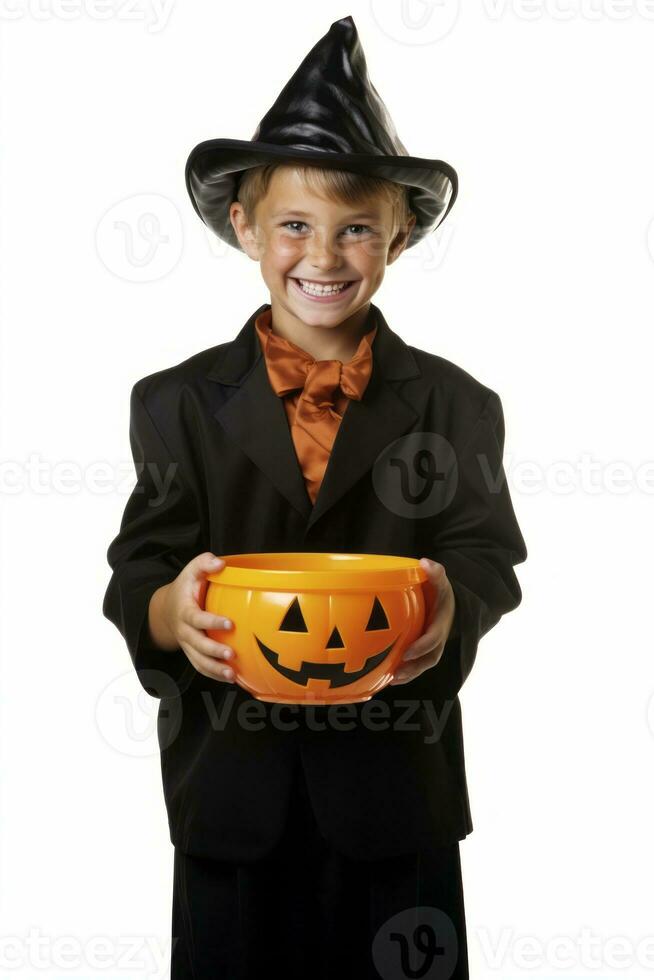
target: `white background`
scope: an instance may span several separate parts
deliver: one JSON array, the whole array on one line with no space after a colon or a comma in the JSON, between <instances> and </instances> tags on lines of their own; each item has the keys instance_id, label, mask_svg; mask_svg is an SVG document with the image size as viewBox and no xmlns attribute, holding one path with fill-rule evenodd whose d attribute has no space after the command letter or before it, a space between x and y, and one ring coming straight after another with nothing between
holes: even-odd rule
<instances>
[{"instance_id":1,"label":"white background","mask_svg":"<svg viewBox=\"0 0 654 980\"><path fill-rule=\"evenodd\" d=\"M215 136L248 139L293 70L335 19L353 14L372 78L410 154L447 160L459 173L459 197L443 226L391 266L374 301L406 342L449 358L500 394L506 416L506 472L530 557L516 570L524 592L521 606L486 636L461 695L474 832L461 844L472 978L644 977L654 958L651 888L654 849L652 619L653 487L651 349L654 266L654 133L652 126L654 3L482 3L360 2L208 4L193 0L166 6L2 1L1 162L2 225L1 766L1 977L165 977L170 934L172 864L154 728L157 704L140 689L122 637L100 611L110 572L105 559L134 479L128 440L129 390L137 379L232 337L268 295L256 264L211 235L194 212L184 185L185 158L196 143Z\"/></svg>"}]
</instances>

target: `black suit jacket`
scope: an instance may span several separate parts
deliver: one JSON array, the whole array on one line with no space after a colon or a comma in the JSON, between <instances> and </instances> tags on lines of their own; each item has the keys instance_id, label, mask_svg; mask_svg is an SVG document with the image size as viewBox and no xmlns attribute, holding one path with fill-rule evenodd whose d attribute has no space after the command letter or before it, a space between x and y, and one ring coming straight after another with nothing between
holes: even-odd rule
<instances>
[{"instance_id":1,"label":"black suit jacket","mask_svg":"<svg viewBox=\"0 0 654 980\"><path fill-rule=\"evenodd\" d=\"M190 855L251 861L269 852L282 833L293 767L301 762L321 832L345 854L368 860L464 839L472 827L465 773L459 692L474 663L480 638L522 600L513 566L527 559L527 550L514 513L503 471L504 422L500 397L454 363L408 345L389 328L379 308L371 304L369 316L377 323L371 378L361 401L350 401L343 416L316 503L312 506L296 456L283 404L270 385L253 322L268 304L252 314L235 338L136 381L131 393L130 440L138 479L106 557L112 570L102 610L123 635L143 688L159 700L158 727L164 793L172 843ZM153 646L147 625L149 599L158 587L173 580L186 563L207 549L219 555L250 552L321 551L428 556L444 564L456 596L456 622L440 662L410 683L386 687L367 703L334 707L280 706L259 702L237 685L206 678L195 669L181 649L168 653ZM452 499L431 512L392 505L373 480L373 467L391 443L415 432L447 439L455 458ZM401 465L387 470L392 500L400 501Z\"/></svg>"}]
</instances>

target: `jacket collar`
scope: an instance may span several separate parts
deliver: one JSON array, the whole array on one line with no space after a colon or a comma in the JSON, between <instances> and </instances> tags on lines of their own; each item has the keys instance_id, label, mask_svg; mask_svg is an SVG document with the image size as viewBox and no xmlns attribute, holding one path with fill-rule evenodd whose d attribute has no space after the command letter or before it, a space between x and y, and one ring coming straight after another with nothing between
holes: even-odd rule
<instances>
[{"instance_id":1,"label":"jacket collar","mask_svg":"<svg viewBox=\"0 0 654 980\"><path fill-rule=\"evenodd\" d=\"M251 315L234 340L223 346L220 354L206 375L207 379L238 389L212 414L230 436L306 520L305 533L369 470L380 453L410 428L419 415L396 391L393 383L419 377L421 373L410 348L390 329L379 308L371 303L370 314L378 328L372 348L373 366L371 377L361 401L350 401L341 421L316 502L312 505L296 455L282 399L273 391L255 327L256 318L271 305L265 303Z\"/></svg>"}]
</instances>

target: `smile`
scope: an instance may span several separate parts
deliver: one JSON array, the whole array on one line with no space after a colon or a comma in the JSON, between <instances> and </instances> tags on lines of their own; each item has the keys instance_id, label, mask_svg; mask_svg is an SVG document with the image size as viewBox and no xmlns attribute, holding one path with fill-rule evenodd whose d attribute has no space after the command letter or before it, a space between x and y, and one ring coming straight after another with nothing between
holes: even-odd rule
<instances>
[{"instance_id":1,"label":"smile","mask_svg":"<svg viewBox=\"0 0 654 980\"><path fill-rule=\"evenodd\" d=\"M355 281L350 281L342 284L340 283L333 286L318 283L312 284L311 280L301 280L290 277L294 290L299 293L302 297L313 302L328 303L333 302L337 302L350 291Z\"/></svg>"},{"instance_id":2,"label":"smile","mask_svg":"<svg viewBox=\"0 0 654 980\"><path fill-rule=\"evenodd\" d=\"M297 670L282 666L279 662L279 656L255 636L260 649L268 663L278 672L291 681L305 687L309 680L315 679L330 680L330 689L350 685L372 671L388 656L394 644L392 643L379 653L367 659L362 669L352 672L345 672L343 663L326 664L303 661L301 669Z\"/></svg>"}]
</instances>

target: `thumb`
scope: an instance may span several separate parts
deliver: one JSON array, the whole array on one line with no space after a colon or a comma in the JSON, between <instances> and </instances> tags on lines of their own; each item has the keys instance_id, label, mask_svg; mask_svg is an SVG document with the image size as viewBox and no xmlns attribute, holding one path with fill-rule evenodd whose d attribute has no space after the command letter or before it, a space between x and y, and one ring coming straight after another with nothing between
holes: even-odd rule
<instances>
[{"instance_id":1,"label":"thumb","mask_svg":"<svg viewBox=\"0 0 654 980\"><path fill-rule=\"evenodd\" d=\"M187 594L192 597L200 607L204 608L209 582L206 576L211 573L220 571L225 565L225 561L211 552L204 552L190 561L184 571L191 577L186 579L186 586Z\"/></svg>"},{"instance_id":2,"label":"thumb","mask_svg":"<svg viewBox=\"0 0 654 980\"><path fill-rule=\"evenodd\" d=\"M427 573L429 577L429 579L439 591L444 587L444 581L445 569L443 565L427 557L421 557L420 563Z\"/></svg>"},{"instance_id":3,"label":"thumb","mask_svg":"<svg viewBox=\"0 0 654 980\"><path fill-rule=\"evenodd\" d=\"M225 560L211 552L207 551L197 556L191 561L187 567L195 579L203 577L205 573L209 573L219 571L225 566Z\"/></svg>"},{"instance_id":4,"label":"thumb","mask_svg":"<svg viewBox=\"0 0 654 980\"><path fill-rule=\"evenodd\" d=\"M433 577L434 575L439 576L444 568L442 564L436 562L430 558L426 557L421 557L420 562L427 572Z\"/></svg>"}]
</instances>

